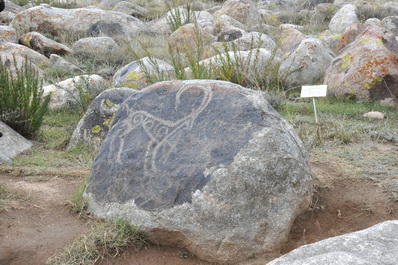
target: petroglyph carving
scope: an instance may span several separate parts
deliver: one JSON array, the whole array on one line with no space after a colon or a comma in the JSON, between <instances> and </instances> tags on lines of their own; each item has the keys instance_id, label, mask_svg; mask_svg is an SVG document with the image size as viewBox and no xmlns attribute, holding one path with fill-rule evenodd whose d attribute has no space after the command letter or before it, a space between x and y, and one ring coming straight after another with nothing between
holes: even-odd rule
<instances>
[{"instance_id":1,"label":"petroglyph carving","mask_svg":"<svg viewBox=\"0 0 398 265\"><path fill-rule=\"evenodd\" d=\"M119 137L113 138L121 141L120 146L125 146L124 141L130 137L125 137L136 129L142 127L150 139L146 147L144 170L146 174L150 172L158 172L157 161L166 161L176 148L173 140L179 137L183 131L191 130L197 117L208 105L212 99L212 89L209 87L196 85L192 86L187 85L179 89L175 97L175 111L178 112L181 104L180 100L184 93L189 93L190 90L201 90L201 97L198 97L201 101L199 106L195 108L187 115L182 118L175 121L160 118L146 111L139 111L129 110L129 116L132 119L125 119L121 125L123 132ZM123 153L122 152L122 147L117 152L117 160L120 164ZM129 150L124 150L125 152Z\"/></svg>"}]
</instances>

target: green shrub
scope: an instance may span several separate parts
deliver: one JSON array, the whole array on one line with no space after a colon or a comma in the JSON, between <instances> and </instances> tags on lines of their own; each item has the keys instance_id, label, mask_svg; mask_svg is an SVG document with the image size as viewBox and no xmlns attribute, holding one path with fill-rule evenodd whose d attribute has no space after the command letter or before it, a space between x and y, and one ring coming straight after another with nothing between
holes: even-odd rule
<instances>
[{"instance_id":1,"label":"green shrub","mask_svg":"<svg viewBox=\"0 0 398 265\"><path fill-rule=\"evenodd\" d=\"M22 135L28 138L33 138L37 136L37 133L41 126L46 112L47 112L50 99L50 94L43 99L43 94L42 81L39 77L38 73L34 70L32 64L25 60L25 63L18 69L16 60L14 58L13 62L8 61L9 63L13 63L16 69L15 74L11 72L4 63L0 61L0 120L15 130Z\"/></svg>"},{"instance_id":2,"label":"green shrub","mask_svg":"<svg viewBox=\"0 0 398 265\"><path fill-rule=\"evenodd\" d=\"M166 2L166 6L169 13L170 11L170 15L167 19L167 21L171 31L173 32L183 25L194 22L194 12L193 8L192 3L189 3L183 7L182 11L178 6L178 2L174 0L172 5Z\"/></svg>"}]
</instances>

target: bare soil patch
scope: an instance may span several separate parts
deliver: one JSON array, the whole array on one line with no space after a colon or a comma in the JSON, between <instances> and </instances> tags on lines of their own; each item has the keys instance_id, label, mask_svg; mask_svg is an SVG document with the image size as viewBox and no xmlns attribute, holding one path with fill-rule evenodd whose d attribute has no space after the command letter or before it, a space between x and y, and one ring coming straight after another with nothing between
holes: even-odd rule
<instances>
[{"instance_id":1,"label":"bare soil patch","mask_svg":"<svg viewBox=\"0 0 398 265\"><path fill-rule=\"evenodd\" d=\"M254 257L240 264L265 264L269 261L300 246L327 238L363 229L386 220L398 219L398 144L370 142L315 149L311 154L312 169L316 180L316 190L314 194L312 207L298 218L294 224L288 241L280 251ZM79 219L65 204L81 181L83 177L61 177L55 176L35 177L29 176L17 177L3 173L0 177L0 183L22 195L12 203L11 209L0 213L0 264L44 264L49 257L58 253L81 234L89 230L91 221ZM120 257L105 260L100 264L169 265L201 265L210 264L199 260L183 249L148 245L140 249L130 248Z\"/></svg>"}]
</instances>

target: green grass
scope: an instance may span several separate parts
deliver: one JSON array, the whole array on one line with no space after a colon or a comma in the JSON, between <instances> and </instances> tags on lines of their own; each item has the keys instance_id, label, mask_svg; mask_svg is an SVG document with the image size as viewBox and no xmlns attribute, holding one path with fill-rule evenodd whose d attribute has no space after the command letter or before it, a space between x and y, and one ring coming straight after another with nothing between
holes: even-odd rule
<instances>
[{"instance_id":1,"label":"green grass","mask_svg":"<svg viewBox=\"0 0 398 265\"><path fill-rule=\"evenodd\" d=\"M317 109L319 120L318 125L315 121L312 100L301 100L295 103L289 102L283 105L280 109L281 114L285 116L293 125L301 138L306 144L310 148L318 146L342 144L346 144L367 141L373 141L388 142L386 141L398 142L398 113L394 107L383 106L378 103L361 103L354 101L347 100L345 101L325 98L316 100ZM379 111L384 113L387 118L383 120L371 119L363 117L363 114L370 111Z\"/></svg>"},{"instance_id":2,"label":"green grass","mask_svg":"<svg viewBox=\"0 0 398 265\"><path fill-rule=\"evenodd\" d=\"M76 240L59 255L51 258L47 262L47 264L54 265L92 265L96 264L105 258L118 256L128 247L132 246L141 247L147 243L147 239L146 234L139 230L139 228L132 226L125 220L120 219L113 221L106 221L102 223L98 223L94 229L90 232L81 236Z\"/></svg>"},{"instance_id":3,"label":"green grass","mask_svg":"<svg viewBox=\"0 0 398 265\"><path fill-rule=\"evenodd\" d=\"M13 159L13 166L8 166L7 170L11 172L18 172L15 174L24 175L66 175L79 176L88 174L91 167L91 163L96 154L93 148L85 144L81 144L67 150L67 145L74 130L81 117L81 113L68 109L56 111L52 111L45 115L44 121L39 136L39 141L35 142L33 147L27 151Z\"/></svg>"},{"instance_id":4,"label":"green grass","mask_svg":"<svg viewBox=\"0 0 398 265\"><path fill-rule=\"evenodd\" d=\"M88 200L83 196L86 186L88 179L88 175L83 181L81 185L75 191L72 196L67 202L70 207L71 207L72 211L78 214L78 218L82 217L88 214L87 210L88 206Z\"/></svg>"},{"instance_id":5,"label":"green grass","mask_svg":"<svg viewBox=\"0 0 398 265\"><path fill-rule=\"evenodd\" d=\"M10 204L10 200L14 198L15 197L14 193L13 193L4 186L5 185L0 184L0 213L8 210Z\"/></svg>"}]
</instances>

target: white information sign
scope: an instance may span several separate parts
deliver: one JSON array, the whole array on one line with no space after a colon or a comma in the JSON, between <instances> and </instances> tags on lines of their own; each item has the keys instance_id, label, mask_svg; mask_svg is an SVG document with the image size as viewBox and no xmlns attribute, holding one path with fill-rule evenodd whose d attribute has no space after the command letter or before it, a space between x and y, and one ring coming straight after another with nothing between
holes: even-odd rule
<instances>
[{"instance_id":1,"label":"white information sign","mask_svg":"<svg viewBox=\"0 0 398 265\"><path fill-rule=\"evenodd\" d=\"M326 97L327 93L327 85L316 85L314 86L302 86L301 95L299 96L303 98L316 97Z\"/></svg>"}]
</instances>

